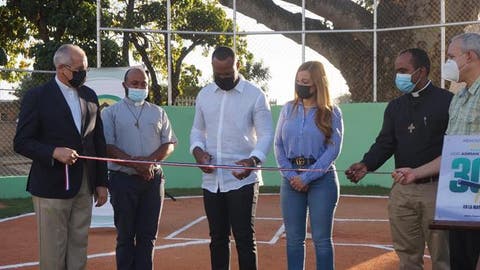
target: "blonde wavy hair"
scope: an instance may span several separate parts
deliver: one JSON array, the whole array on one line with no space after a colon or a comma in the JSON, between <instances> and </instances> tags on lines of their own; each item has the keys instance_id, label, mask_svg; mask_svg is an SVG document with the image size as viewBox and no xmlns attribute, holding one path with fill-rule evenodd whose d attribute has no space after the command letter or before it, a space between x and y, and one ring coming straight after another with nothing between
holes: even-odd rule
<instances>
[{"instance_id":1,"label":"blonde wavy hair","mask_svg":"<svg viewBox=\"0 0 480 270\"><path fill-rule=\"evenodd\" d=\"M333 106L332 102L330 98L328 82L323 64L317 61L306 61L297 69L296 77L300 71L308 71L310 75L316 90L314 93L316 100L317 110L315 116L315 122L317 127L321 130L325 137L325 144L331 143L331 139L333 131L332 128L332 120ZM298 110L298 105L301 101L295 91L294 110Z\"/></svg>"}]
</instances>

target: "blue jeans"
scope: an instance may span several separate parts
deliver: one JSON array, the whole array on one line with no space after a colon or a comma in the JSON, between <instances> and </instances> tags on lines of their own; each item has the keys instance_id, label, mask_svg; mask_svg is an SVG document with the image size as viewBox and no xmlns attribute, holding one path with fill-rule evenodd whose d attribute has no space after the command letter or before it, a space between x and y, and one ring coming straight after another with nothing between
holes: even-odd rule
<instances>
[{"instance_id":1,"label":"blue jeans","mask_svg":"<svg viewBox=\"0 0 480 270\"><path fill-rule=\"evenodd\" d=\"M164 196L164 183L161 172L157 172L152 180L147 181L136 175L130 175L120 172L110 171L109 176L108 186L111 196L110 201L114 210L114 221L117 232L116 261L118 270L144 270L153 269L153 263L154 245L156 240L158 224L161 213L162 204Z\"/></svg>"},{"instance_id":2,"label":"blue jeans","mask_svg":"<svg viewBox=\"0 0 480 270\"><path fill-rule=\"evenodd\" d=\"M304 270L305 248L307 209L310 217L310 224L316 257L316 270L334 269L334 257L332 235L334 213L338 202L339 194L339 185L337 176L335 172L328 172L322 177L311 182L307 192L299 192L294 190L286 179L283 179L280 192L282 213L285 226L287 242L287 258L289 270Z\"/></svg>"}]
</instances>

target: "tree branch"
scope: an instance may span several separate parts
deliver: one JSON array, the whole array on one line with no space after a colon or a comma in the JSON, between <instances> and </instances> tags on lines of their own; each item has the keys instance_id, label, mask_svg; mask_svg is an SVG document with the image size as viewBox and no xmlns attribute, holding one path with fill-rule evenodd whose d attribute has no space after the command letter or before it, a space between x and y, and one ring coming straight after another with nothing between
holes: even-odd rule
<instances>
[{"instance_id":1,"label":"tree branch","mask_svg":"<svg viewBox=\"0 0 480 270\"><path fill-rule=\"evenodd\" d=\"M373 28L373 15L364 8L350 0L307 0L305 5L306 9L315 14L333 22L335 29L352 29ZM301 7L303 1L299 0L283 0Z\"/></svg>"},{"instance_id":2,"label":"tree branch","mask_svg":"<svg viewBox=\"0 0 480 270\"><path fill-rule=\"evenodd\" d=\"M175 68L174 73L180 75L181 66L185 57L197 46L199 45L198 43L194 42L187 48L182 48L180 55L176 60L175 64Z\"/></svg>"},{"instance_id":3,"label":"tree branch","mask_svg":"<svg viewBox=\"0 0 480 270\"><path fill-rule=\"evenodd\" d=\"M308 34L306 37L306 45L325 57L336 67L340 70L348 85L352 94L352 100L370 100L371 92L372 73L367 71L372 70L372 40L371 35L359 33L324 33L320 34ZM257 0L243 0L237 2L237 10L274 30L280 31L301 30L301 13L294 14L277 5L272 0L255 1ZM328 29L325 24L318 20L306 18L306 29L315 29L319 30ZM284 34L282 35L301 45L301 34ZM221 4L231 5L230 0L220 0ZM358 75L363 73L363 77Z\"/></svg>"},{"instance_id":4,"label":"tree branch","mask_svg":"<svg viewBox=\"0 0 480 270\"><path fill-rule=\"evenodd\" d=\"M49 33L45 20L45 14L43 14L42 10L39 10L36 17L34 21L38 28L39 32L39 36L41 40L45 43L47 43L49 40Z\"/></svg>"},{"instance_id":5,"label":"tree branch","mask_svg":"<svg viewBox=\"0 0 480 270\"><path fill-rule=\"evenodd\" d=\"M135 0L129 0L127 1L126 14L126 18L124 27L127 28L133 28L133 21L132 23L133 18L134 6ZM122 57L124 62L128 63L129 55L129 51L130 35L128 32L124 32L123 35L122 53Z\"/></svg>"},{"instance_id":6,"label":"tree branch","mask_svg":"<svg viewBox=\"0 0 480 270\"><path fill-rule=\"evenodd\" d=\"M264 24L268 27L274 30L280 31L301 30L301 13L294 14L280 7L270 0L257 1L253 0L237 1L237 10L242 13L250 17L254 18L260 23ZM371 47L371 39L370 35L356 35L349 33L335 34L308 34L306 40L306 44L331 61L335 66L340 67L341 61L347 53L339 48L349 43L353 40L357 40L357 45L364 47ZM306 29L328 30L328 28L321 22L317 20L306 18ZM301 45L301 34L285 34L283 35ZM231 1L227 0L221 0L221 4L231 5Z\"/></svg>"},{"instance_id":7,"label":"tree branch","mask_svg":"<svg viewBox=\"0 0 480 270\"><path fill-rule=\"evenodd\" d=\"M151 81L152 79L152 84L157 85L158 85L158 78L157 80L155 69L152 64L145 49L146 45L144 44L148 44L148 39L140 33L136 33L136 34L131 33L131 41L138 52L141 55L143 62L150 73ZM143 39L144 45L140 44L136 35Z\"/></svg>"}]
</instances>

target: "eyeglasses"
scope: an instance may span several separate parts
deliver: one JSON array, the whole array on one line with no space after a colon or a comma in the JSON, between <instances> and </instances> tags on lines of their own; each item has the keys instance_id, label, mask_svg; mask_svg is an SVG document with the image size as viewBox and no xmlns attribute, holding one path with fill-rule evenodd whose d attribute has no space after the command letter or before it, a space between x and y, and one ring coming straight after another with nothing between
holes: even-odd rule
<instances>
[{"instance_id":1,"label":"eyeglasses","mask_svg":"<svg viewBox=\"0 0 480 270\"><path fill-rule=\"evenodd\" d=\"M71 72L84 71L88 73L90 70L90 69L88 66L87 69L83 70L84 69L80 70L76 70L72 69L73 68L69 65L65 65L65 67L71 71Z\"/></svg>"}]
</instances>

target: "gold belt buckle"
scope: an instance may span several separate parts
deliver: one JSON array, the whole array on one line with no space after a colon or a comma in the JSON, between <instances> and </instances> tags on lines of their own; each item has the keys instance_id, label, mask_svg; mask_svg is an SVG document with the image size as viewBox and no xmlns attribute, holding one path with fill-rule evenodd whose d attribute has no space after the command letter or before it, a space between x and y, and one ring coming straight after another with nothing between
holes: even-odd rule
<instances>
[{"instance_id":1,"label":"gold belt buckle","mask_svg":"<svg viewBox=\"0 0 480 270\"><path fill-rule=\"evenodd\" d=\"M295 164L298 166L304 166L305 164L305 158L303 157L297 157L295 160Z\"/></svg>"}]
</instances>

